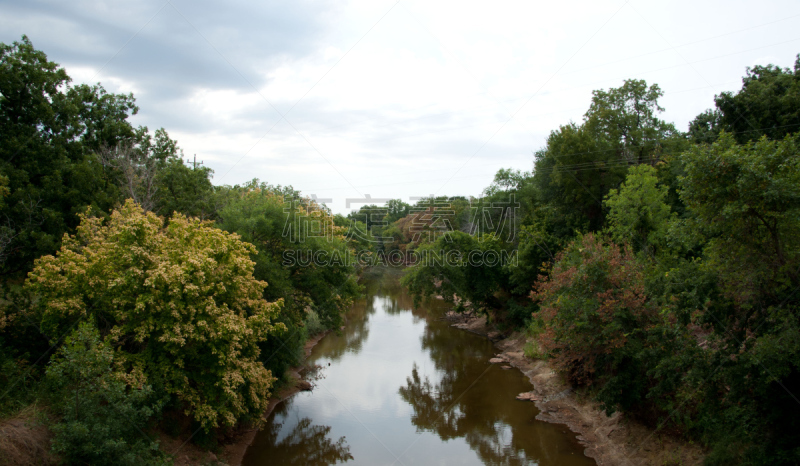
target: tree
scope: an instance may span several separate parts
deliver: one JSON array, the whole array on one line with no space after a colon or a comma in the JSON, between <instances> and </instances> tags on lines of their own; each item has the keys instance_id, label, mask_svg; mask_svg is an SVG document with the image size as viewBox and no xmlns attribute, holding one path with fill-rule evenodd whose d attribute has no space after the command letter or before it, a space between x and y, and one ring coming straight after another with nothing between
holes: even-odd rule
<instances>
[{"instance_id":1,"label":"tree","mask_svg":"<svg viewBox=\"0 0 800 466\"><path fill-rule=\"evenodd\" d=\"M109 463L129 465L150 464L169 464L158 448L158 442L151 440L145 431L150 420L161 408L150 385L141 382L130 387L126 381L126 374L114 371L114 350L101 340L98 330L91 324L83 321L70 335L51 361L47 369L47 380L52 392L53 408L62 418L50 427L54 435L53 450L70 464L88 464Z\"/></svg>"},{"instance_id":2,"label":"tree","mask_svg":"<svg viewBox=\"0 0 800 466\"><path fill-rule=\"evenodd\" d=\"M0 210L0 227L7 244L4 252L8 257L0 270L3 274L18 273L30 269L34 258L55 252L63 234L72 231L79 224L77 214L89 206L107 212L120 199L115 174L105 169L93 154L103 145L114 147L118 142L134 137L134 131L127 118L138 111L132 95L109 94L99 85L70 86L70 79L65 70L47 59L44 53L35 49L26 36L11 45L0 44L0 176L8 179L8 193Z\"/></svg>"},{"instance_id":3,"label":"tree","mask_svg":"<svg viewBox=\"0 0 800 466\"><path fill-rule=\"evenodd\" d=\"M628 162L615 161L614 151L610 150L606 141L596 138L585 126L569 123L552 132L548 138L546 148L536 153L534 165L534 180L541 203L557 210L555 228L562 230L559 234L571 237L575 231L586 231L600 229L604 220L601 199L612 187L616 187L624 178Z\"/></svg>"},{"instance_id":4,"label":"tree","mask_svg":"<svg viewBox=\"0 0 800 466\"><path fill-rule=\"evenodd\" d=\"M121 192L127 198L132 199L146 211L153 211L156 202L155 197L158 188L156 184L156 176L158 172L159 165L157 160L148 156L137 149L132 141L120 141L113 149L103 145L98 152L99 157L103 165L116 169L121 174Z\"/></svg>"},{"instance_id":5,"label":"tree","mask_svg":"<svg viewBox=\"0 0 800 466\"><path fill-rule=\"evenodd\" d=\"M259 344L265 357L264 363L278 375L282 375L285 370L301 361L306 328L318 318L324 328L338 328L341 324L343 316L360 292L355 275L354 256L344 235L346 228L335 225L333 216L312 200L295 196L296 190L289 191L254 180L245 186L223 187L218 194L220 207L217 212L219 228L234 233L255 246L250 256L254 262L254 276L271 284L263 291L266 300L283 300L284 306L280 321L287 327L287 331L269 336ZM313 234L314 227L320 228Z\"/></svg>"},{"instance_id":6,"label":"tree","mask_svg":"<svg viewBox=\"0 0 800 466\"><path fill-rule=\"evenodd\" d=\"M390 225L401 218L405 217L410 211L410 205L406 203L399 199L394 199L387 201L386 206L387 213L385 219L386 223Z\"/></svg>"},{"instance_id":7,"label":"tree","mask_svg":"<svg viewBox=\"0 0 800 466\"><path fill-rule=\"evenodd\" d=\"M657 101L663 94L657 85L648 86L643 80L626 80L620 88L594 91L591 105L581 125L573 123L562 126L548 137L546 148L536 153L534 182L542 202L558 209L559 228L571 237L574 231L597 231L603 227L604 214L601 200L623 181L629 165L654 164L666 154L679 152L686 143L673 126L657 118L657 113L663 111Z\"/></svg>"},{"instance_id":8,"label":"tree","mask_svg":"<svg viewBox=\"0 0 800 466\"><path fill-rule=\"evenodd\" d=\"M704 255L721 274L728 290L741 303L766 297L771 301L786 291L800 285L797 268L800 263L800 244L796 233L800 227L800 151L797 136L787 136L783 141L770 141L765 135L759 140L738 146L732 134L722 133L717 141L709 146L695 146L681 156L686 174L681 179L681 198L696 220L691 224L708 238Z\"/></svg>"},{"instance_id":9,"label":"tree","mask_svg":"<svg viewBox=\"0 0 800 466\"><path fill-rule=\"evenodd\" d=\"M658 119L656 114L665 110L658 105L658 99L664 95L658 85L654 84L648 87L644 80L626 80L621 87L594 91L591 105L585 116L585 124L591 133L610 142L617 158L633 164L653 163L659 159L663 151L663 144L677 133L673 125Z\"/></svg>"},{"instance_id":10,"label":"tree","mask_svg":"<svg viewBox=\"0 0 800 466\"><path fill-rule=\"evenodd\" d=\"M210 168L200 166L194 167L189 167L185 165L180 157L172 156L164 161L156 176L156 185L158 189L155 198L155 211L160 215L168 216L177 211L187 216L196 217L206 220L212 218L214 214L214 188L210 179L213 172Z\"/></svg>"},{"instance_id":11,"label":"tree","mask_svg":"<svg viewBox=\"0 0 800 466\"><path fill-rule=\"evenodd\" d=\"M540 342L557 368L565 373L570 382L583 385L597 385L600 391L598 396L610 414L619 406L628 410L647 395L646 379L642 375L644 368L639 353L645 348L647 330L658 322L658 315L647 303L644 286L644 269L627 245L620 247L590 233L578 238L559 254L548 277L543 277L536 285L531 297L540 304L539 318L543 320L546 330L540 337Z\"/></svg>"},{"instance_id":12,"label":"tree","mask_svg":"<svg viewBox=\"0 0 800 466\"><path fill-rule=\"evenodd\" d=\"M641 165L630 168L625 181L618 190L614 189L610 190L604 202L605 206L609 209L608 217L609 224L608 229L613 239L619 243L627 243L632 244L634 249L651 253L666 246L666 236L669 223L674 217L669 206L665 203L669 189L665 186L659 186L656 169L648 165Z\"/></svg>"},{"instance_id":13,"label":"tree","mask_svg":"<svg viewBox=\"0 0 800 466\"><path fill-rule=\"evenodd\" d=\"M796 296L800 263L800 246L796 233L800 227L800 162L797 136L788 136L776 142L766 136L738 145L734 135L723 131L713 144L697 145L680 156L685 173L680 179L680 195L686 207L683 232L695 237L702 248L702 257L662 274L662 282L673 281L660 301L671 302L676 315L693 316L695 337L706 347L687 367L686 391L694 392L696 399L690 422L713 448L708 458L708 464L796 464L800 456L798 438L800 409L791 394L800 389L800 330L797 319L800 302Z\"/></svg>"},{"instance_id":14,"label":"tree","mask_svg":"<svg viewBox=\"0 0 800 466\"><path fill-rule=\"evenodd\" d=\"M699 115L692 121L690 122L688 135L690 140L696 144L703 143L713 143L717 138L721 130L722 125L720 112L717 110L707 110Z\"/></svg>"},{"instance_id":15,"label":"tree","mask_svg":"<svg viewBox=\"0 0 800 466\"><path fill-rule=\"evenodd\" d=\"M97 325L106 343L114 347L121 363L132 374L173 396L184 411L207 429L224 424L230 426L241 420L259 421L266 406L274 377L259 361L258 343L284 326L272 323L279 313L280 304L266 302L262 296L266 283L253 278L254 263L249 258L256 248L239 240L238 236L224 232L198 220L175 213L164 228L164 219L143 210L129 199L121 208L113 212L108 221L83 215L75 236L66 236L57 255L39 258L24 287L36 298L31 317L48 336L61 335L77 321L88 319Z\"/></svg>"},{"instance_id":16,"label":"tree","mask_svg":"<svg viewBox=\"0 0 800 466\"><path fill-rule=\"evenodd\" d=\"M743 81L742 89L735 94L731 92L724 92L714 98L719 120L718 128L733 134L737 142L742 143L759 140L763 135L772 140L782 140L786 135L800 131L800 54L797 55L793 70L772 65L748 67Z\"/></svg>"},{"instance_id":17,"label":"tree","mask_svg":"<svg viewBox=\"0 0 800 466\"><path fill-rule=\"evenodd\" d=\"M501 168L495 175L493 181L490 186L484 189L483 194L489 197L501 192L517 191L530 175L528 172L524 173L519 170Z\"/></svg>"},{"instance_id":18,"label":"tree","mask_svg":"<svg viewBox=\"0 0 800 466\"><path fill-rule=\"evenodd\" d=\"M485 235L480 239L459 231L441 237L434 242L422 245L415 251L419 262L405 272L402 282L415 297L415 301L435 295L441 295L446 302L456 304L458 309L463 310L468 309L485 313L489 313L502 309L504 303L498 297L504 284L508 283L507 263L510 256L502 241L492 234Z\"/></svg>"}]
</instances>

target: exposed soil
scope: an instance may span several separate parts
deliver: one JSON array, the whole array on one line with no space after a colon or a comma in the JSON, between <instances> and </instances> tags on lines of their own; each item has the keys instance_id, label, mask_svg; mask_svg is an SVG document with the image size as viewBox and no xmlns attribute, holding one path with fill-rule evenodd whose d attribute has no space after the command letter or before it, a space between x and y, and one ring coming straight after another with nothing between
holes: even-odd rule
<instances>
[{"instance_id":1,"label":"exposed soil","mask_svg":"<svg viewBox=\"0 0 800 466\"><path fill-rule=\"evenodd\" d=\"M34 406L29 406L13 417L0 422L0 464L18 466L49 465L56 464L57 460L50 452L51 433L39 418L43 414L37 411Z\"/></svg>"},{"instance_id":2,"label":"exposed soil","mask_svg":"<svg viewBox=\"0 0 800 466\"><path fill-rule=\"evenodd\" d=\"M595 460L599 466L614 465L658 466L675 465L701 465L704 455L702 449L683 440L653 430L618 412L609 417L597 404L575 392L544 360L536 360L525 357L523 349L528 342L526 336L517 332L505 338L487 323L487 318L449 312L446 319L455 327L489 337L500 351L491 362L516 367L526 375L534 386L534 390L517 397L523 402L533 402L541 412L536 418L544 421L566 425L578 435L578 439L585 448L585 454Z\"/></svg>"}]
</instances>

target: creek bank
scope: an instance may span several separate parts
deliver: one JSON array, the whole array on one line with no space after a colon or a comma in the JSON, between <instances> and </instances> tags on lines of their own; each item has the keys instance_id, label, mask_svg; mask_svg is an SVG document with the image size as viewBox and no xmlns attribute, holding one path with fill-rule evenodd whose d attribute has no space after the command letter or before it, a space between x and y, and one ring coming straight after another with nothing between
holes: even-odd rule
<instances>
[{"instance_id":1,"label":"creek bank","mask_svg":"<svg viewBox=\"0 0 800 466\"><path fill-rule=\"evenodd\" d=\"M524 350L527 340L524 334L517 332L505 337L488 323L485 317L449 311L445 318L454 327L484 336L492 340L500 352L491 359L491 363L516 367L528 378L534 387L533 391L517 395L521 402L533 402L540 411L536 419L552 423L564 424L572 431L578 435L577 439L585 448L585 454L596 461L599 466L616 465L649 465L658 466L676 464L689 466L702 464L704 456L702 449L683 440L659 433L626 416L619 411L608 417L598 404L576 393L544 360L533 360L525 357Z\"/></svg>"},{"instance_id":2,"label":"creek bank","mask_svg":"<svg viewBox=\"0 0 800 466\"><path fill-rule=\"evenodd\" d=\"M46 413L37 409L34 405L30 405L9 419L0 421L0 464L17 466L50 465L58 464L58 458L51 453L51 441L53 436L42 420Z\"/></svg>"}]
</instances>

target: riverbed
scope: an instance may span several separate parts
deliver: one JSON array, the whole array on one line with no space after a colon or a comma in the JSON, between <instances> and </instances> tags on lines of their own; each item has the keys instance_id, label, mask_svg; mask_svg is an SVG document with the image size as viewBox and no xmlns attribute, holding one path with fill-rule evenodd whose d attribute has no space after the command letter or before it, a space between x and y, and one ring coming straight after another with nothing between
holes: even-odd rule
<instances>
[{"instance_id":1,"label":"riverbed","mask_svg":"<svg viewBox=\"0 0 800 466\"><path fill-rule=\"evenodd\" d=\"M419 464L580 466L597 464L585 455L574 434L563 425L546 423L535 419L539 412L534 403L516 400L516 394L533 390L530 382L519 370L489 363L495 352L491 340L453 327L442 318L449 307L441 301L428 301L417 307L398 281L398 274L391 271L365 279L366 297L354 305L341 332L325 336L314 348L306 363L311 369L306 378L315 385L312 391L298 393L276 407L246 453L243 464L247 466L308 464L399 465Z\"/></svg>"}]
</instances>

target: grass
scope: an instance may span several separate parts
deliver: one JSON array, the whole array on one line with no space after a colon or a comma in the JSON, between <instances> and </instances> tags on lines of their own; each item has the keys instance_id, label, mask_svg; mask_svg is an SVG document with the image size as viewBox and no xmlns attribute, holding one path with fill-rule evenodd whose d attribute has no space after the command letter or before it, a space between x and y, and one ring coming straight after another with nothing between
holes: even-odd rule
<instances>
[{"instance_id":1,"label":"grass","mask_svg":"<svg viewBox=\"0 0 800 466\"><path fill-rule=\"evenodd\" d=\"M539 344L535 341L528 341L523 348L523 352L525 356L530 359L547 359L547 354L541 350Z\"/></svg>"}]
</instances>

